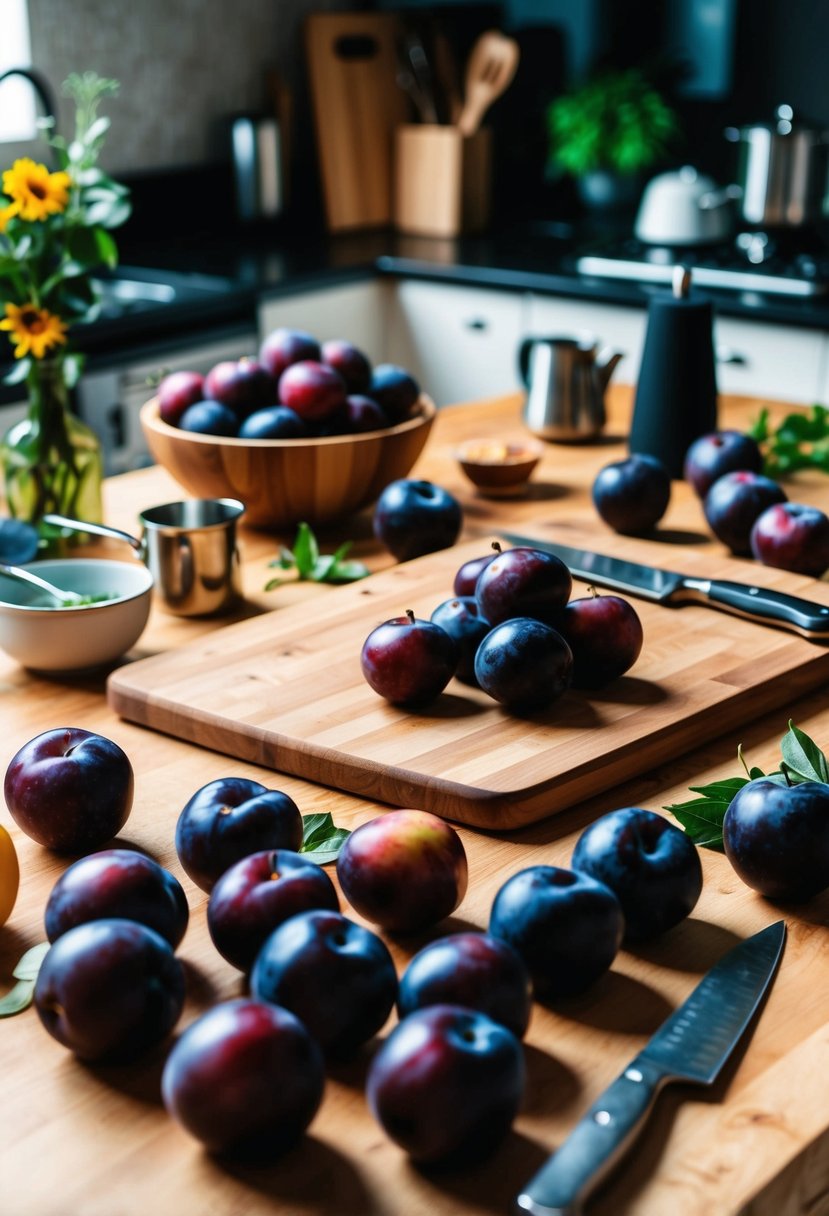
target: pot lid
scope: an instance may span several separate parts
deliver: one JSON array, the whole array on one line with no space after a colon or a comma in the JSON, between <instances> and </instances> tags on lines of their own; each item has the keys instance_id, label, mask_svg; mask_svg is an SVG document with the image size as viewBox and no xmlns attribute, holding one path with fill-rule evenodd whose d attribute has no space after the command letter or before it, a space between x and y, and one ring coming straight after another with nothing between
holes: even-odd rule
<instances>
[{"instance_id":1,"label":"pot lid","mask_svg":"<svg viewBox=\"0 0 829 1216\"><path fill-rule=\"evenodd\" d=\"M776 107L774 121L745 124L739 127L728 127L725 131L725 137L732 142L736 142L758 131L763 131L782 136L793 135L810 136L816 139L822 139L826 137L826 131L819 126L796 119L793 107L788 104L782 104Z\"/></svg>"}]
</instances>

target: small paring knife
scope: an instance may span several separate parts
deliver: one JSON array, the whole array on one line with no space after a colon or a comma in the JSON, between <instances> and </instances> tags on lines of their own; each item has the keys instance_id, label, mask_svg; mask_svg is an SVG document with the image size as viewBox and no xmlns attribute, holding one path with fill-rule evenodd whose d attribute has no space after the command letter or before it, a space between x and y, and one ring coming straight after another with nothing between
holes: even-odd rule
<instances>
[{"instance_id":1,"label":"small paring knife","mask_svg":"<svg viewBox=\"0 0 829 1216\"><path fill-rule=\"evenodd\" d=\"M829 641L829 607L794 596L755 585L716 579L706 579L661 569L549 541L502 531L501 537L515 545L534 547L559 557L575 576L601 586L620 591L670 607L691 603L702 604L765 624L787 629L813 641Z\"/></svg>"},{"instance_id":2,"label":"small paring knife","mask_svg":"<svg viewBox=\"0 0 829 1216\"><path fill-rule=\"evenodd\" d=\"M670 1082L713 1084L750 1023L776 971L783 949L786 933L784 921L778 921L732 948L703 978L683 1004L661 1026L647 1044L597 1100L563 1143L521 1191L515 1202L515 1216L580 1216L585 1200L625 1154L643 1126L660 1090Z\"/></svg>"}]
</instances>

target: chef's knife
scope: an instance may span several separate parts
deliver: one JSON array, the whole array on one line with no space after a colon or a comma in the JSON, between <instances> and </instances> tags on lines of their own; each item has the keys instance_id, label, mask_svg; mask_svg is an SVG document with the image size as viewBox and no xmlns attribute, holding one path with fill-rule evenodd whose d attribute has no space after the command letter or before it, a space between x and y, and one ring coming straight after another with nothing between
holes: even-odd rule
<instances>
[{"instance_id":1,"label":"chef's knife","mask_svg":"<svg viewBox=\"0 0 829 1216\"><path fill-rule=\"evenodd\" d=\"M640 1131L661 1088L671 1082L688 1082L711 1086L741 1038L772 979L782 953L786 933L784 921L779 921L733 947L705 976L682 1005L661 1026L643 1049L599 1098L559 1148L529 1182L516 1200L515 1212L523 1216L579 1216L585 1198L612 1169Z\"/></svg>"},{"instance_id":2,"label":"chef's knife","mask_svg":"<svg viewBox=\"0 0 829 1216\"><path fill-rule=\"evenodd\" d=\"M621 591L667 606L674 606L691 602L704 604L766 624L785 628L814 641L829 640L829 608L818 603L751 584L689 576L553 542L502 531L502 536L512 544L537 548L560 557L575 576L602 586Z\"/></svg>"}]
</instances>

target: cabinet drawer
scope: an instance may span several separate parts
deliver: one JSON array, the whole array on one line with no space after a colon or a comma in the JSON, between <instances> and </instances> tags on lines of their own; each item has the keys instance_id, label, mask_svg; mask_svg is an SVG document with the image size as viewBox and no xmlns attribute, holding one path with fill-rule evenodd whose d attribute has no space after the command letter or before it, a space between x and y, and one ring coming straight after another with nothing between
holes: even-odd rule
<instances>
[{"instance_id":1,"label":"cabinet drawer","mask_svg":"<svg viewBox=\"0 0 829 1216\"><path fill-rule=\"evenodd\" d=\"M520 293L402 280L397 285L395 304L389 325L388 358L410 369L439 406L514 392L518 389L517 350L524 331L526 315L526 296Z\"/></svg>"},{"instance_id":2,"label":"cabinet drawer","mask_svg":"<svg viewBox=\"0 0 829 1216\"><path fill-rule=\"evenodd\" d=\"M718 318L714 326L717 357L717 379L719 392L784 400L806 405L820 400L827 339L823 332L744 322L728 318Z\"/></svg>"}]
</instances>

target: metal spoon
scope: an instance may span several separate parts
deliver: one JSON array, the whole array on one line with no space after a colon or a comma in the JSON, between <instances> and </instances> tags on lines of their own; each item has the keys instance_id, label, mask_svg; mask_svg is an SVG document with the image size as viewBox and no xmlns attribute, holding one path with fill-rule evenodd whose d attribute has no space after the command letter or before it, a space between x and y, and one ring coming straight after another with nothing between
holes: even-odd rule
<instances>
[{"instance_id":1,"label":"metal spoon","mask_svg":"<svg viewBox=\"0 0 829 1216\"><path fill-rule=\"evenodd\" d=\"M32 586L47 593L62 606L76 606L89 604L94 597L85 596L75 592L57 588L39 576L26 569L0 563L0 574Z\"/></svg>"}]
</instances>

